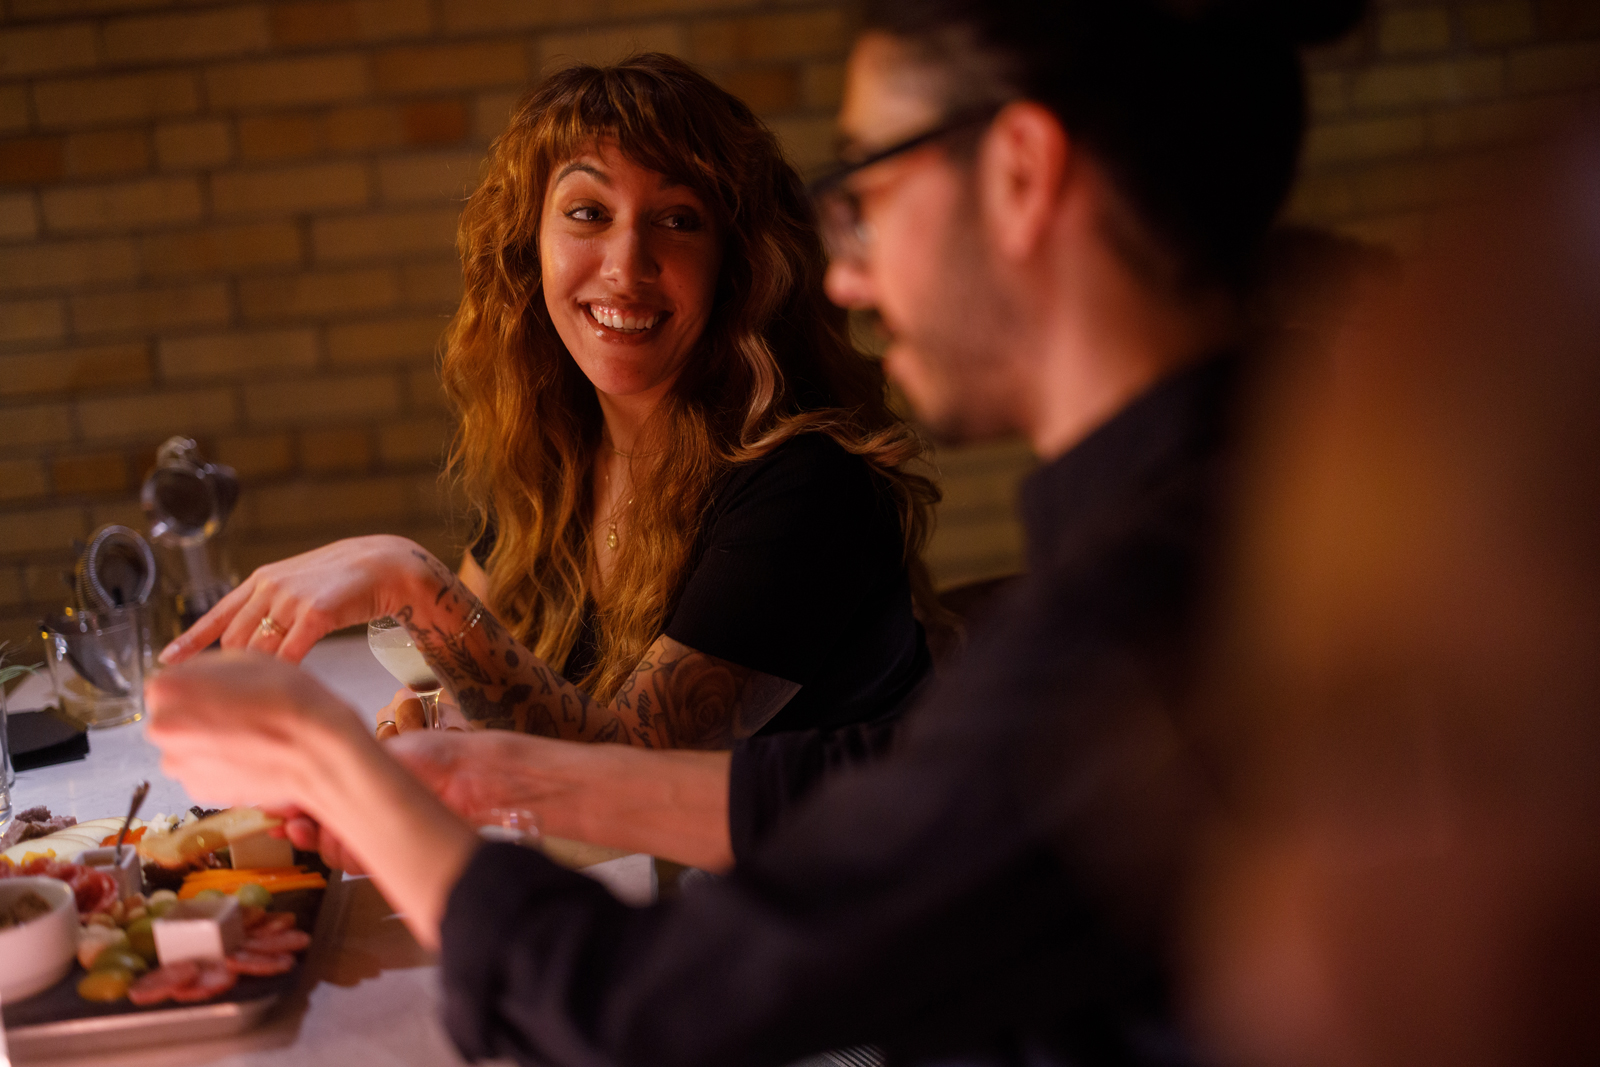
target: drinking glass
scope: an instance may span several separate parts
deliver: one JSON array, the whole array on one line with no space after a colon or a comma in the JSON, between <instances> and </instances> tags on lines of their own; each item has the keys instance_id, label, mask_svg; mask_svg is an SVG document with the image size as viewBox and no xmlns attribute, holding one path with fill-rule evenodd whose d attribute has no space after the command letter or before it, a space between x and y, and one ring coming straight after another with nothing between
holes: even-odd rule
<instances>
[{"instance_id":1,"label":"drinking glass","mask_svg":"<svg viewBox=\"0 0 1600 1067\"><path fill-rule=\"evenodd\" d=\"M429 729L441 729L438 707L438 699L443 685L414 642L406 627L390 616L369 621L368 628L369 647L376 659L403 685L412 691L422 702L425 726Z\"/></svg>"},{"instance_id":2,"label":"drinking glass","mask_svg":"<svg viewBox=\"0 0 1600 1067\"><path fill-rule=\"evenodd\" d=\"M109 727L139 720L145 712L143 696L145 625L137 608L120 608L102 612L74 611L49 617L42 623L46 657L63 714L91 728Z\"/></svg>"}]
</instances>

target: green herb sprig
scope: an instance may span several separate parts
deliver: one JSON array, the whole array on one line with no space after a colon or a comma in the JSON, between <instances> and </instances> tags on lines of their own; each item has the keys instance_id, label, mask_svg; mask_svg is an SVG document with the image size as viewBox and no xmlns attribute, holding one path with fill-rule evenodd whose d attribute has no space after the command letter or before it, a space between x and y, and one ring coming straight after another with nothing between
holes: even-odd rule
<instances>
[{"instance_id":1,"label":"green herb sprig","mask_svg":"<svg viewBox=\"0 0 1600 1067\"><path fill-rule=\"evenodd\" d=\"M0 642L0 687L6 686L16 679L29 675L41 668L43 663L38 663L31 665L14 664L9 666L4 665L7 649L7 643Z\"/></svg>"}]
</instances>

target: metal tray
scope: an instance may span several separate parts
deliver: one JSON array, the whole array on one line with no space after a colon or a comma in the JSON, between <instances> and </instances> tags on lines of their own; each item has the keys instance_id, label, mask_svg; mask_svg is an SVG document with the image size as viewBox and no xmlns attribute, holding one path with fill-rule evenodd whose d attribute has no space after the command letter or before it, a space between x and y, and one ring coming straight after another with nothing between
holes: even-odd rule
<instances>
[{"instance_id":1,"label":"metal tray","mask_svg":"<svg viewBox=\"0 0 1600 1067\"><path fill-rule=\"evenodd\" d=\"M329 884L326 890L299 890L275 895L273 909L295 911L298 928L312 930L312 942L288 973L267 977L242 976L231 990L210 1001L195 1004L136 1006L126 1001L100 1005L78 998L75 986L84 973L77 964L62 982L28 999L2 1005L6 1041L13 1059L39 1059L88 1054L137 1046L191 1041L235 1035L253 1028L280 999L296 990L312 957L332 934L338 909L324 906L338 881L340 872L327 872L318 861L310 865L324 872ZM308 862L303 854L296 857L297 862Z\"/></svg>"}]
</instances>

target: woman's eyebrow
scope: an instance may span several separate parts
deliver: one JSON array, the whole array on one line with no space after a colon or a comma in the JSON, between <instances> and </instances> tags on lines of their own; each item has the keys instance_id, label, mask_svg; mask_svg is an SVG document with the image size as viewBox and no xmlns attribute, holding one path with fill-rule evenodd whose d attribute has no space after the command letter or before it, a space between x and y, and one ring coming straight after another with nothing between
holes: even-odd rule
<instances>
[{"instance_id":1,"label":"woman's eyebrow","mask_svg":"<svg viewBox=\"0 0 1600 1067\"><path fill-rule=\"evenodd\" d=\"M558 174L555 180L557 185L566 177L575 172L587 173L603 184L608 186L611 184L609 176L593 165L579 161L575 161L566 165Z\"/></svg>"}]
</instances>

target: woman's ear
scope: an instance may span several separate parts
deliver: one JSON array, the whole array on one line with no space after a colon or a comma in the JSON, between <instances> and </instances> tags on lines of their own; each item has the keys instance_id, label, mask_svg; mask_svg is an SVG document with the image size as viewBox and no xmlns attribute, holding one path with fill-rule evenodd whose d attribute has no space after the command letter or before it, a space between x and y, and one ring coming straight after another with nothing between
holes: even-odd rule
<instances>
[{"instance_id":1,"label":"woman's ear","mask_svg":"<svg viewBox=\"0 0 1600 1067\"><path fill-rule=\"evenodd\" d=\"M1027 260L1048 240L1070 175L1072 154L1069 137L1058 118L1045 107L1024 100L1008 105L999 112L980 142L977 164L978 195L984 222L997 253L1014 262Z\"/></svg>"}]
</instances>

